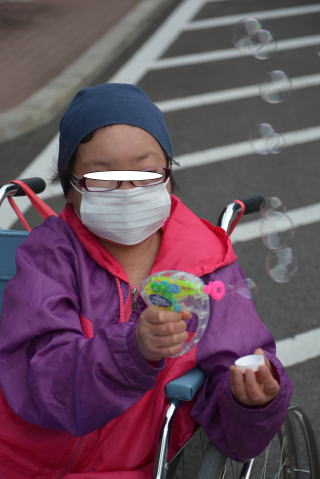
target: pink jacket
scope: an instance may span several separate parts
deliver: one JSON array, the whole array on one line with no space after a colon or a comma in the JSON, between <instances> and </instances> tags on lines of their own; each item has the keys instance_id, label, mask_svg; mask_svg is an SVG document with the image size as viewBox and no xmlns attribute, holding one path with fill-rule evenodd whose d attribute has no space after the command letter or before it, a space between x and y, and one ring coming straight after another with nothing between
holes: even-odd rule
<instances>
[{"instance_id":1,"label":"pink jacket","mask_svg":"<svg viewBox=\"0 0 320 479\"><path fill-rule=\"evenodd\" d=\"M149 365L141 356L135 340L135 328L140 315L145 306L140 295L137 301L137 311L132 311L131 287L121 266L83 225L69 205L59 218L50 216L40 227L34 229L17 253L17 274L7 287L0 325L0 382L2 393L0 400L0 477L8 479L146 479L151 477L160 424L167 405L163 390L166 383L198 364L205 370L208 379L193 403L185 403L178 413L170 453L174 454L195 429L197 423L202 426L210 439L225 453L238 460L256 455L265 447L283 422L292 388L289 380L276 356L273 338L258 317L251 300L235 294L218 303L211 302L211 314L206 332L198 346L183 356ZM194 273L206 282L219 278L227 284L235 284L244 277L228 238L222 230L198 218L179 200L173 196L171 215L163 229L161 246L151 272L173 269ZM232 398L228 368L238 356L251 353L257 347L264 348L278 373L281 385L280 394L264 408L253 409L242 406Z\"/></svg>"}]
</instances>

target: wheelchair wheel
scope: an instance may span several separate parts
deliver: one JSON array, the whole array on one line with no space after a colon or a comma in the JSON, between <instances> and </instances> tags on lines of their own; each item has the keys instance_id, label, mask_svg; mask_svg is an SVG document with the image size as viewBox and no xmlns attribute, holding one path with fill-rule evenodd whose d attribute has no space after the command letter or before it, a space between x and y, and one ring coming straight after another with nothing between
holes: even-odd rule
<instances>
[{"instance_id":1,"label":"wheelchair wheel","mask_svg":"<svg viewBox=\"0 0 320 479\"><path fill-rule=\"evenodd\" d=\"M286 421L266 449L258 456L247 463L239 463L225 457L213 446L209 443L200 429L186 446L175 458L173 469L169 470L168 479L271 479L320 479L320 470L316 440L310 423L306 415L298 405L290 405Z\"/></svg>"},{"instance_id":2,"label":"wheelchair wheel","mask_svg":"<svg viewBox=\"0 0 320 479\"><path fill-rule=\"evenodd\" d=\"M224 468L216 478L223 479L315 479L320 478L320 472L317 446L314 434L309 421L306 415L300 407L296 405L291 405L288 410L287 418L279 432L263 452L249 463L243 464L237 463L227 458Z\"/></svg>"}]
</instances>

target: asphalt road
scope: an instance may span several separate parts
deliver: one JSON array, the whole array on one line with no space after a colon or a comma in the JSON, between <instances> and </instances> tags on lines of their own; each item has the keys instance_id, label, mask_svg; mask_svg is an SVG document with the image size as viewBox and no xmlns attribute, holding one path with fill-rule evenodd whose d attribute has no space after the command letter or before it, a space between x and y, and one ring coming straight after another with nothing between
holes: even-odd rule
<instances>
[{"instance_id":1,"label":"asphalt road","mask_svg":"<svg viewBox=\"0 0 320 479\"><path fill-rule=\"evenodd\" d=\"M319 156L320 138L317 133L309 141L307 132L319 125L320 90L317 76L320 72L320 58L318 54L320 43L320 3L311 0L222 0L218 1L199 2L199 9L193 5L187 18L177 14L174 35L171 27L161 48L157 46L152 63L142 68L139 74L134 73L134 59L122 74L117 68L106 73L96 81L119 81L125 79L137 83L164 109L173 140L176 157L181 160L181 169L175 170L175 178L179 188L176 193L200 216L215 222L223 206L236 198L257 194L280 197L289 213L302 207L295 229L295 237L288 246L292 247L298 262L298 271L288 283L281 284L271 280L266 271L265 260L270 251L265 248L259 235L247 241L236 241L234 247L246 274L256 282L258 289L255 299L257 310L277 341L311 331L317 332L320 325L319 314L319 219L308 219L308 207L319 204L320 198L319 184L320 178ZM311 341L302 346L306 349L305 360L292 359L288 371L295 387L294 400L300 403L308 413L320 443L320 352L313 352L318 345ZM58 119L54 119L51 123L32 133L0 146L2 159L8 162L8 177L18 177L23 169L31 163L56 133ZM277 49L269 59L262 60L239 53L232 43L233 29L239 18L258 17L264 28L270 31L277 42ZM272 104L263 100L259 94L241 96L241 88L259 85L267 74L275 70L284 71L290 79L313 76L310 84L304 79L298 88L293 87L290 96L282 103ZM277 154L259 155L247 145L251 133L258 124L269 122L277 132L284 134L287 145ZM273 18L265 18L259 12L308 6L316 9L309 13L298 11L294 15L287 12ZM226 91L226 99L204 101L200 95ZM63 198L54 196L47 201L58 211L62 208ZM202 27L200 21L220 18L220 24ZM170 99L177 103L177 99L186 103L174 104L166 110L165 102ZM252 218L243 218L243 224L260 219L258 214ZM190 102L190 96L200 96L193 107ZM34 214L27 212L32 224L37 224ZM201 60L199 55L210 52L211 58ZM188 167L188 157L193 154L193 165ZM192 2L187 0L180 3L181 9ZM190 29L190 22L199 21L196 28ZM203 156L210 158L204 163Z\"/></svg>"}]
</instances>

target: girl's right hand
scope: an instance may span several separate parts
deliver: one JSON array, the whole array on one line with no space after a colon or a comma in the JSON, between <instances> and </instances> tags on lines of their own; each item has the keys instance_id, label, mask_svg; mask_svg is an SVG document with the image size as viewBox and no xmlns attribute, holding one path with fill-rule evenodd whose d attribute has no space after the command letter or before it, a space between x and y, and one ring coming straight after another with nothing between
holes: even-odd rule
<instances>
[{"instance_id":1,"label":"girl's right hand","mask_svg":"<svg viewBox=\"0 0 320 479\"><path fill-rule=\"evenodd\" d=\"M184 342L188 339L187 327L185 321L191 319L191 313L187 312L175 313L177 312L166 311L155 306L148 306L143 312L140 317L136 331L137 344L142 355L147 361L158 361L164 358L172 356L182 351Z\"/></svg>"},{"instance_id":2,"label":"girl's right hand","mask_svg":"<svg viewBox=\"0 0 320 479\"><path fill-rule=\"evenodd\" d=\"M231 375L231 387L233 395L237 400L237 401L246 406L263 406L267 404L277 396L280 390L280 386L278 381L273 372L273 369L270 362L260 347L254 351L254 354L264 355L265 361L265 365L259 367L256 373L253 370L247 369L244 374L239 367L232 365L230 369Z\"/></svg>"}]
</instances>

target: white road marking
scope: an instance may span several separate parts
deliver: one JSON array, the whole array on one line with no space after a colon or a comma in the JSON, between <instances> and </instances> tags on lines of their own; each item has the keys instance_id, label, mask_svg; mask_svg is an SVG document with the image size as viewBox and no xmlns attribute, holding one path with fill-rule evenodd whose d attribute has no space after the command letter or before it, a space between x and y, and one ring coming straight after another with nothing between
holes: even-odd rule
<instances>
[{"instance_id":1,"label":"white road marking","mask_svg":"<svg viewBox=\"0 0 320 479\"><path fill-rule=\"evenodd\" d=\"M154 63L179 36L188 22L192 19L205 3L203 0L186 0L179 5L170 16L142 46L139 50L136 51L123 67L120 68L110 81L130 83L137 83L146 73Z\"/></svg>"},{"instance_id":2,"label":"white road marking","mask_svg":"<svg viewBox=\"0 0 320 479\"><path fill-rule=\"evenodd\" d=\"M155 61L150 67L151 70L165 69L170 68L175 68L182 66L192 65L202 63L207 63L241 57L249 56L234 48L229 49L215 50L194 54L163 58ZM310 35L296 38L281 40L277 42L277 52L319 45L320 41L320 35ZM266 52L267 48L263 50ZM315 56L316 58L316 51Z\"/></svg>"},{"instance_id":3,"label":"white road marking","mask_svg":"<svg viewBox=\"0 0 320 479\"><path fill-rule=\"evenodd\" d=\"M120 69L115 74L108 82L124 83L137 83L145 74L148 70L151 63L158 57L172 44L183 29L184 25L200 10L205 3L205 0L186 0L179 5L167 19ZM24 171L20 172L19 178L26 178L34 176L39 176L47 181L54 176L54 165L56 164L58 152L58 135L56 135L46 147L37 156ZM1 218L0 225L2 229L11 228L16 220L7 201L1 206ZM46 191L39 196L44 199L47 199L61 194L61 186L48 183ZM30 206L29 202L25 197L20 197L15 200L23 213L27 211Z\"/></svg>"},{"instance_id":4,"label":"white road marking","mask_svg":"<svg viewBox=\"0 0 320 479\"><path fill-rule=\"evenodd\" d=\"M291 219L295 229L303 226L315 223L320 222L320 203L316 203L311 205L290 210L290 211L285 212ZM244 242L256 239L261 237L260 225L261 223L261 217L260 219L238 224L231 236L232 242L234 244L240 242ZM278 227L277 231L280 232L290 228L282 228Z\"/></svg>"},{"instance_id":5,"label":"white road marking","mask_svg":"<svg viewBox=\"0 0 320 479\"><path fill-rule=\"evenodd\" d=\"M244 141L236 143L225 145L182 155L175 157L175 159L182 165L179 167L173 167L178 169L183 168L197 167L205 164L209 164L234 158L238 158L250 155L257 154L253 149L249 141ZM285 140L286 145L289 146L320 140L320 126L314 127L284 133L280 132ZM277 158L277 155L269 155L270 161ZM264 141L260 143L263 145Z\"/></svg>"},{"instance_id":6,"label":"white road marking","mask_svg":"<svg viewBox=\"0 0 320 479\"><path fill-rule=\"evenodd\" d=\"M182 166L173 168L183 169L193 167L197 167L205 164L209 164L234 158L256 154L248 141L245 141L236 143L194 152L178 156L175 158ZM53 176L54 169L52 164L56 163L57 155L57 145L58 137L55 137L27 168L19 175L19 178L26 178L34 176L39 176L49 181ZM320 138L320 126L284 133L282 133L287 146L291 146L319 140ZM4 229L10 229L16 220L10 207L5 203L1 206L1 221L0 226ZM61 186L49 183L45 192L39 196L44 199L48 199L61 194ZM29 201L23 197L16 198L16 200L22 212L26 212L30 205ZM270 155L270 161L276 159L277 155Z\"/></svg>"},{"instance_id":7,"label":"white road marking","mask_svg":"<svg viewBox=\"0 0 320 479\"><path fill-rule=\"evenodd\" d=\"M165 61L169 61L170 67L177 66L175 58L155 61L173 42L190 21L206 2L202 0L185 0L136 53L109 81L120 82L136 83L152 68L165 68ZM277 342L278 353L285 365L292 365L320 355L319 347L320 343L320 336L318 329ZM238 144L224 146L180 157L183 163L183 168L241 156L253 153L246 141ZM56 135L47 146L19 176L21 178L33 176L40 176L46 179L50 178L52 167L50 163L56 162L58 137ZM188 64L218 60L224 58L234 58L243 54L234 50L224 50L215 52L207 52L201 56L199 55L180 57L180 64ZM285 40L278 43L278 51L315 45L320 42L320 35L315 35L298 39ZM286 141L290 140L290 135L295 136L296 140L292 139L291 144L313 141L320 138L320 126L286 134ZM319 221L320 216L316 219L318 205L312 205L308 207L308 216L304 211L293 210L288 212L289 216L295 218L296 225L303 222L302 215L306 225L307 215L311 222ZM10 228L16 219L8 208L3 205L1 219L1 228ZM239 225L233 236L233 241L237 241L237 235L244 235L245 228L248 232L247 237L257 234L255 225L250 233L250 223ZM45 199L55 196L61 192L60 185L48 185L46 192L40 196ZM24 198L17 198L17 202L24 213L29 208L29 202ZM303 357L297 353L301 346L306 353ZM315 337L317 345L313 345ZM202 157L203 163L198 162ZM212 2L220 0L206 0Z\"/></svg>"},{"instance_id":8,"label":"white road marking","mask_svg":"<svg viewBox=\"0 0 320 479\"><path fill-rule=\"evenodd\" d=\"M251 17L257 18L259 21L277 18L304 15L320 12L320 4L312 4L308 5L296 7L281 8L270 10L265 10L242 13L243 14L229 15L220 17L197 20L187 23L184 29L187 30L196 30L210 28L214 28L224 26L233 25L246 18Z\"/></svg>"},{"instance_id":9,"label":"white road marking","mask_svg":"<svg viewBox=\"0 0 320 479\"><path fill-rule=\"evenodd\" d=\"M298 334L288 338L281 340L276 343L277 347L277 355L285 367L293 366L318 357L320 356L320 328L316 328L306 332Z\"/></svg>"},{"instance_id":10,"label":"white road marking","mask_svg":"<svg viewBox=\"0 0 320 479\"><path fill-rule=\"evenodd\" d=\"M162 101L157 103L157 105L164 113L179 110L219 103L253 97L260 95L260 84L252 85L206 93L167 100ZM292 90L296 90L320 85L320 74L313 74L292 78L291 79ZM260 82L263 82L263 77ZM280 82L279 85L281 87Z\"/></svg>"}]
</instances>

